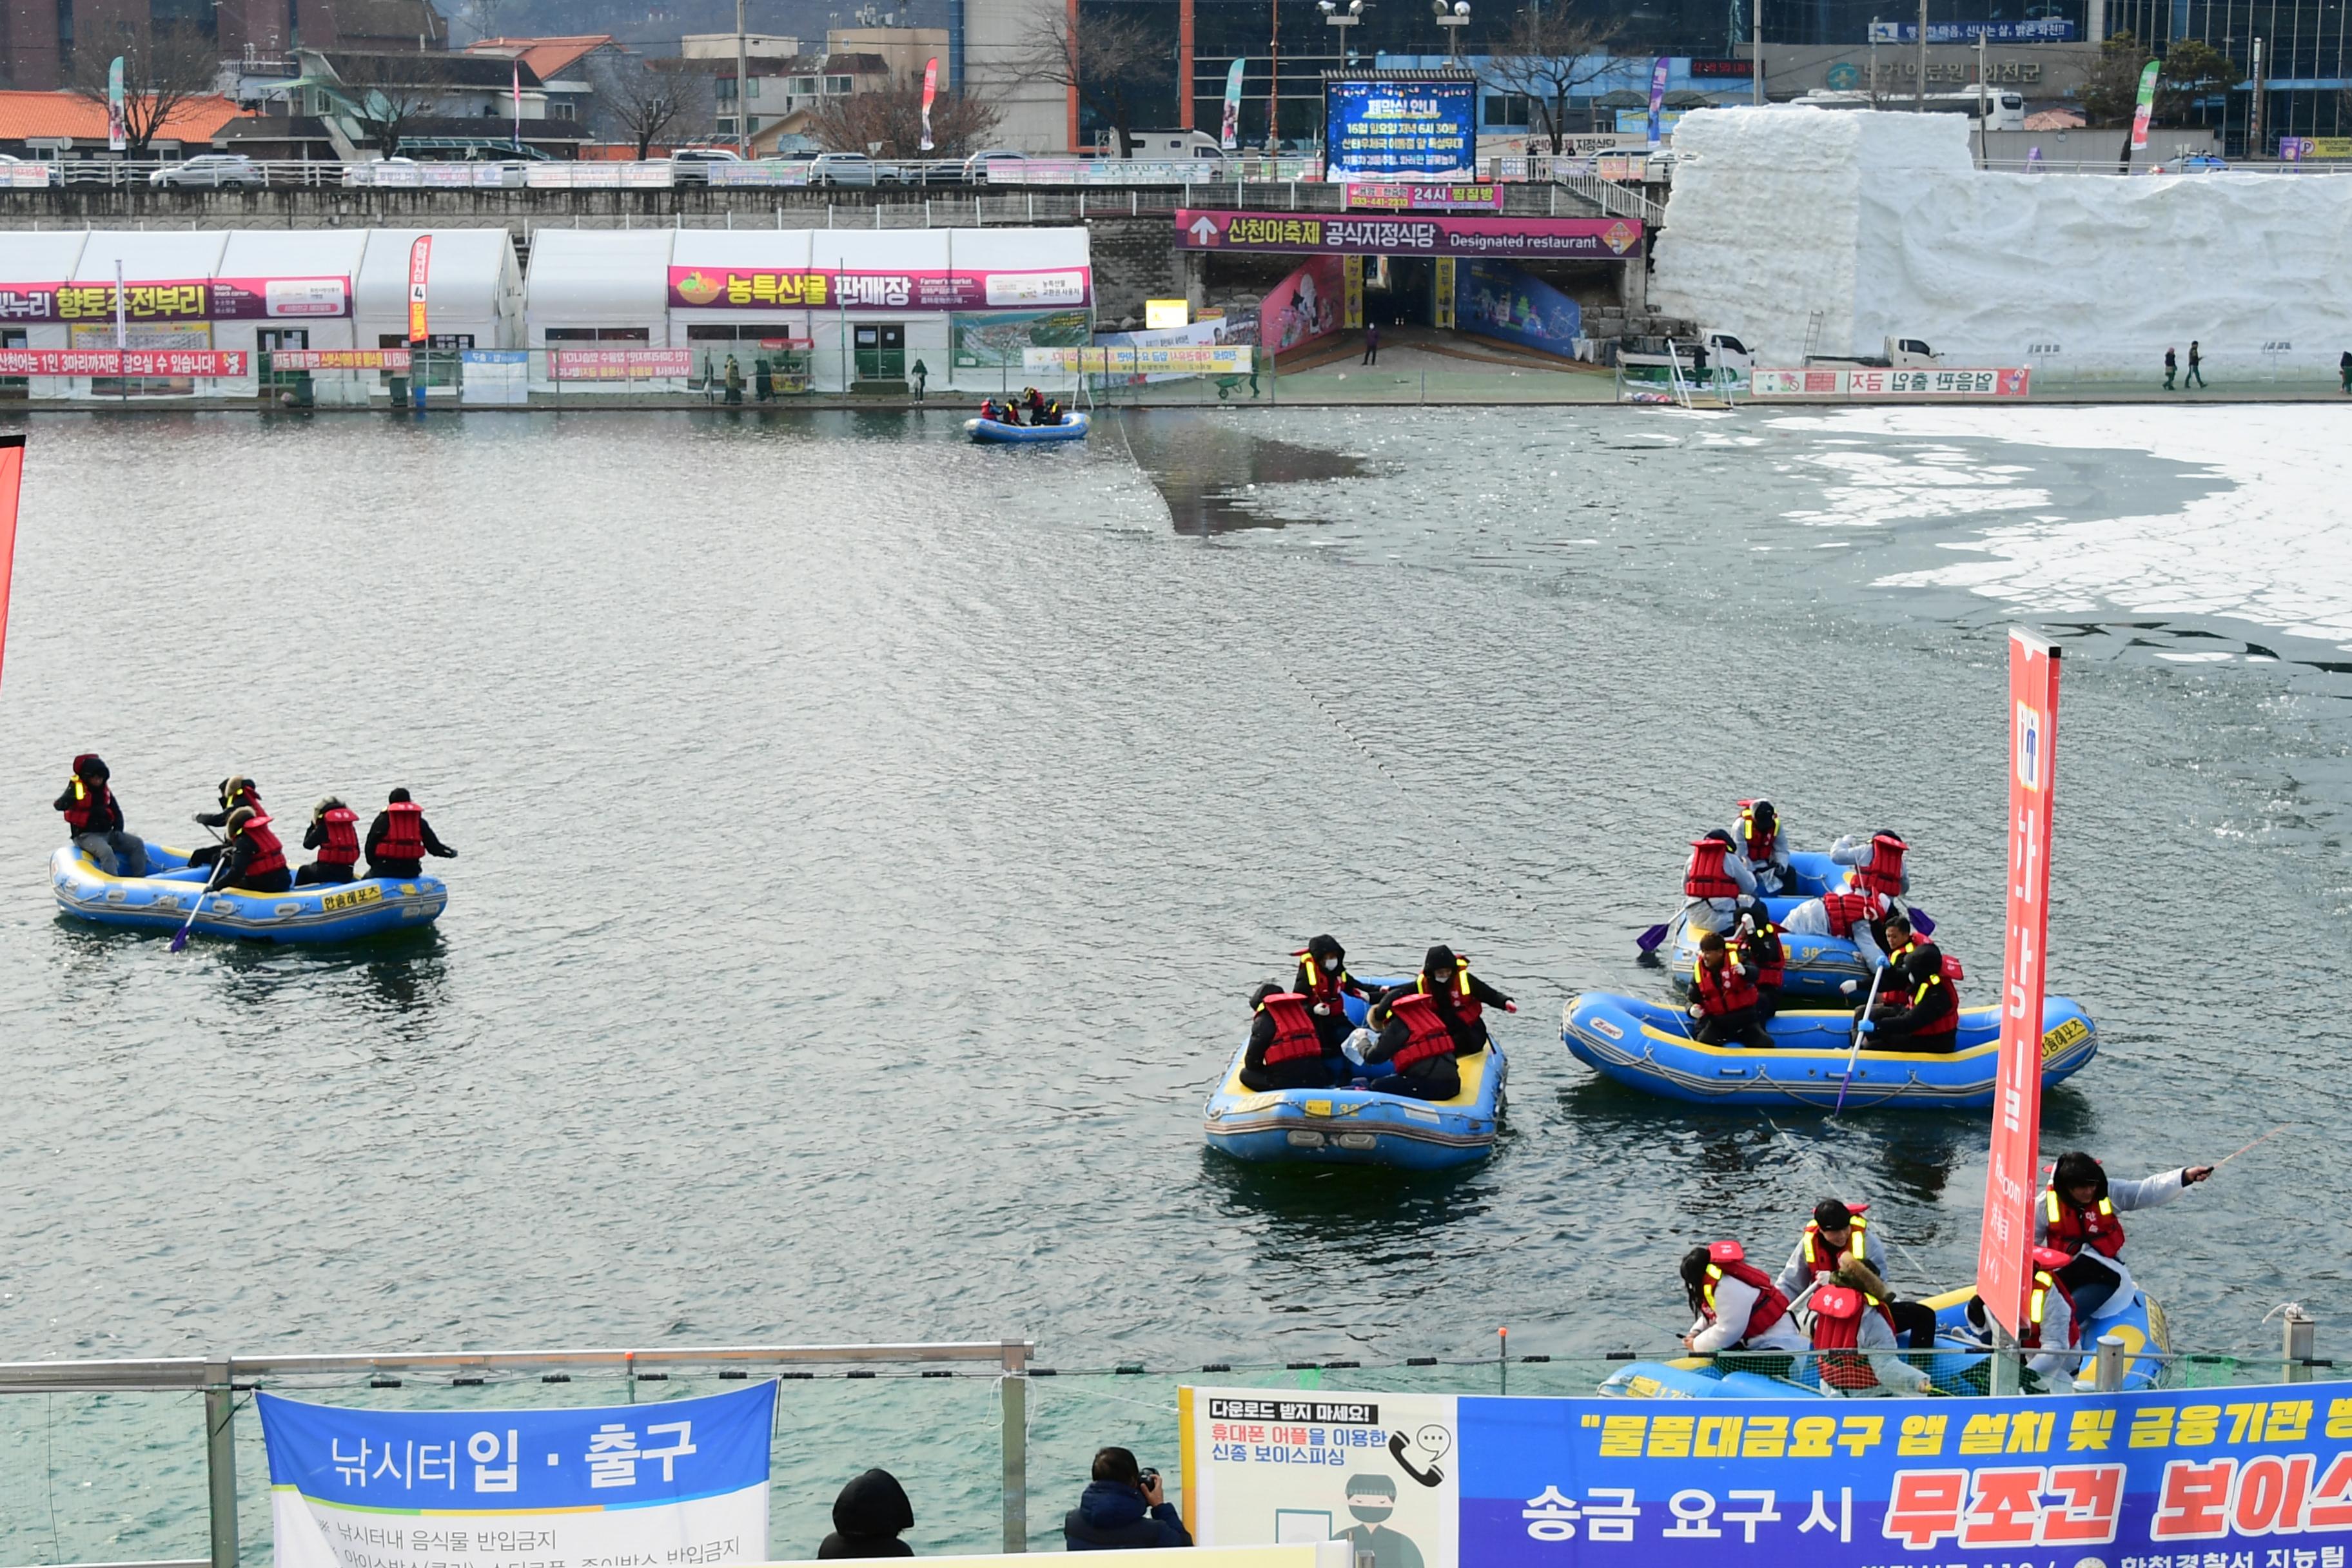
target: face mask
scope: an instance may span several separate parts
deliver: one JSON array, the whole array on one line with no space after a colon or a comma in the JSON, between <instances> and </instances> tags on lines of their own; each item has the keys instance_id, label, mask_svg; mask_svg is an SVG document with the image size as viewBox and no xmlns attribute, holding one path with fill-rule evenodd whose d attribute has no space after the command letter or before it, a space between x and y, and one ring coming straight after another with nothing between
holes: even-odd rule
<instances>
[{"instance_id":1,"label":"face mask","mask_svg":"<svg viewBox=\"0 0 2352 1568\"><path fill-rule=\"evenodd\" d=\"M1326 972L1337 972L1340 965L1340 960L1335 956L1328 956L1322 960L1322 966Z\"/></svg>"},{"instance_id":2,"label":"face mask","mask_svg":"<svg viewBox=\"0 0 2352 1568\"><path fill-rule=\"evenodd\" d=\"M1349 1506L1350 1514L1360 1522L1376 1525L1383 1522L1394 1512L1393 1504L1384 1500L1375 1502L1358 1503L1350 1500Z\"/></svg>"}]
</instances>

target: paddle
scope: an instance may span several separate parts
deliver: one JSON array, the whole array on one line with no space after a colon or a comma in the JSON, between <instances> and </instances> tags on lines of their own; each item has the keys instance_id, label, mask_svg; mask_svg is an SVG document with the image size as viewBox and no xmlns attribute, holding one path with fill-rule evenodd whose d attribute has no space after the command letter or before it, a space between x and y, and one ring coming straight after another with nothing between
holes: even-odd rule
<instances>
[{"instance_id":1,"label":"paddle","mask_svg":"<svg viewBox=\"0 0 2352 1568\"><path fill-rule=\"evenodd\" d=\"M1638 951L1644 954L1654 953L1664 942L1673 923L1694 907L1697 900L1687 899L1669 921L1649 927L1638 935L1636 942Z\"/></svg>"},{"instance_id":2,"label":"paddle","mask_svg":"<svg viewBox=\"0 0 2352 1568\"><path fill-rule=\"evenodd\" d=\"M1907 906L1909 921L1915 932L1924 938L1932 938L1937 924L1928 914L1916 906Z\"/></svg>"},{"instance_id":3,"label":"paddle","mask_svg":"<svg viewBox=\"0 0 2352 1568\"><path fill-rule=\"evenodd\" d=\"M228 856L225 853L214 868L213 872L193 901L187 919L171 942L167 951L174 954L183 951L187 943L194 921L202 910L205 900L214 889L228 863Z\"/></svg>"},{"instance_id":4,"label":"paddle","mask_svg":"<svg viewBox=\"0 0 2352 1568\"><path fill-rule=\"evenodd\" d=\"M1867 1021L1886 967L1883 964L1874 972L1864 1008L1854 1022L1852 1032L1852 1047L1837 1100L1832 1112L1833 1118L1842 1113L1843 1105L1853 1073L1856 1068L1864 1034L1862 1025Z\"/></svg>"}]
</instances>

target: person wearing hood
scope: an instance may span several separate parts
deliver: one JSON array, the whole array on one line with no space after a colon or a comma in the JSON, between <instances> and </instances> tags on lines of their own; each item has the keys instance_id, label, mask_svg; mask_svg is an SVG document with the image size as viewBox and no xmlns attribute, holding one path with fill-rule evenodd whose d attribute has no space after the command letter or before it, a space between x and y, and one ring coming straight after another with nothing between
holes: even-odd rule
<instances>
[{"instance_id":1,"label":"person wearing hood","mask_svg":"<svg viewBox=\"0 0 2352 1568\"><path fill-rule=\"evenodd\" d=\"M1765 1049L1772 1046L1753 971L1718 931L1703 934L1691 976L1688 1015L1696 1024L1691 1037L1697 1044Z\"/></svg>"},{"instance_id":2,"label":"person wearing hood","mask_svg":"<svg viewBox=\"0 0 2352 1568\"><path fill-rule=\"evenodd\" d=\"M1738 855L1730 832L1715 828L1692 842L1683 886L1685 900L1683 915L1690 930L1700 932L1729 931L1735 920L1738 899L1758 894L1758 880L1744 856Z\"/></svg>"},{"instance_id":3,"label":"person wearing hood","mask_svg":"<svg viewBox=\"0 0 2352 1568\"><path fill-rule=\"evenodd\" d=\"M228 813L225 826L227 836L225 859L213 879L213 886L268 894L290 890L294 881L281 843L273 831L269 816L250 806L239 806Z\"/></svg>"},{"instance_id":4,"label":"person wearing hood","mask_svg":"<svg viewBox=\"0 0 2352 1568\"><path fill-rule=\"evenodd\" d=\"M850 1480L837 1496L831 1510L835 1530L823 1540L815 1554L818 1560L914 1556L911 1547L898 1537L914 1523L910 1502L899 1482L887 1470L871 1468Z\"/></svg>"},{"instance_id":5,"label":"person wearing hood","mask_svg":"<svg viewBox=\"0 0 2352 1568\"><path fill-rule=\"evenodd\" d=\"M1861 1008L1854 1010L1864 1048L1948 1053L1956 1047L1959 1005L1955 988L1956 966L1948 966L1937 945L1916 939L1905 915L1890 914L1885 922L1890 953L1878 1000L1870 1005L1867 1018Z\"/></svg>"},{"instance_id":6,"label":"person wearing hood","mask_svg":"<svg viewBox=\"0 0 2352 1568\"><path fill-rule=\"evenodd\" d=\"M1322 1035L1304 994L1282 991L1274 983L1265 983L1252 994L1253 1025L1239 1079L1244 1087L1256 1093L1286 1089L1327 1088L1349 1081L1353 1068L1339 1044Z\"/></svg>"},{"instance_id":7,"label":"person wearing hood","mask_svg":"<svg viewBox=\"0 0 2352 1568\"><path fill-rule=\"evenodd\" d=\"M1877 893L1890 900L1907 896L1910 881L1905 860L1907 850L1906 841L1892 828L1883 828L1865 840L1855 835L1841 836L1829 851L1830 861L1851 868L1846 880L1854 890Z\"/></svg>"},{"instance_id":8,"label":"person wearing hood","mask_svg":"<svg viewBox=\"0 0 2352 1568\"><path fill-rule=\"evenodd\" d=\"M225 829L231 814L242 806L261 814L264 810L256 784L247 776L233 774L222 780L217 786L218 811L195 813L192 819L197 825L213 829ZM225 839L200 847L188 856L187 864L191 866L213 866L221 859L227 847Z\"/></svg>"},{"instance_id":9,"label":"person wearing hood","mask_svg":"<svg viewBox=\"0 0 2352 1568\"><path fill-rule=\"evenodd\" d=\"M1093 1461L1092 1478L1077 1506L1066 1515L1064 1532L1068 1551L1191 1548L1194 1543L1175 1508L1167 1502L1158 1470L1142 1471L1130 1449L1114 1447L1098 1449Z\"/></svg>"},{"instance_id":10,"label":"person wearing hood","mask_svg":"<svg viewBox=\"0 0 2352 1568\"><path fill-rule=\"evenodd\" d=\"M2137 1289L2120 1256L2125 1240L2119 1213L2161 1206L2213 1174L2212 1165L2193 1165L2137 1180L2110 1181L2099 1162L2084 1151L2072 1151L2059 1157L2036 1213L2034 1244L2067 1255L2068 1260L2056 1275L2068 1292L2077 1321L2088 1324L2129 1306ZM2096 1336L2087 1331L2079 1337L2089 1341Z\"/></svg>"},{"instance_id":11,"label":"person wearing hood","mask_svg":"<svg viewBox=\"0 0 2352 1568\"><path fill-rule=\"evenodd\" d=\"M1351 977L1345 966L1345 951L1337 939L1326 933L1311 939L1306 948L1297 952L1297 965L1289 990L1307 998L1309 1012L1327 1049L1336 1051L1353 1031L1344 1001L1349 995L1370 1004L1375 998L1374 992Z\"/></svg>"},{"instance_id":12,"label":"person wearing hood","mask_svg":"<svg viewBox=\"0 0 2352 1568\"><path fill-rule=\"evenodd\" d=\"M1737 923L1727 942L1736 960L1751 973L1758 994L1760 1018L1769 1022L1780 1010L1786 973L1787 955L1780 927L1774 922L1762 898L1741 898Z\"/></svg>"},{"instance_id":13,"label":"person wearing hood","mask_svg":"<svg viewBox=\"0 0 2352 1568\"><path fill-rule=\"evenodd\" d=\"M1358 1523L1337 1532L1331 1539L1351 1542L1354 1562L1360 1565L1369 1552L1374 1568L1423 1568L1423 1556L1411 1538L1385 1524L1395 1511L1398 1489L1393 1479L1378 1472L1351 1475L1344 1485L1348 1511Z\"/></svg>"},{"instance_id":14,"label":"person wearing hood","mask_svg":"<svg viewBox=\"0 0 2352 1568\"><path fill-rule=\"evenodd\" d=\"M373 819L363 844L370 864L369 877L400 879L415 879L422 875L422 857L427 853L439 858L455 858L457 852L439 841L405 788L394 788L389 795L387 807Z\"/></svg>"},{"instance_id":15,"label":"person wearing hood","mask_svg":"<svg viewBox=\"0 0 2352 1568\"><path fill-rule=\"evenodd\" d=\"M1752 872L1759 892L1771 897L1795 894L1797 887L1784 833L1774 805L1767 798L1760 796L1739 803L1739 813L1730 831L1734 839L1734 850Z\"/></svg>"},{"instance_id":16,"label":"person wearing hood","mask_svg":"<svg viewBox=\"0 0 2352 1568\"><path fill-rule=\"evenodd\" d=\"M69 832L69 841L89 855L99 870L107 876L145 877L151 868L145 841L127 831L123 813L110 786L110 770L96 753L83 753L73 758L68 784L54 804L54 808L64 815Z\"/></svg>"},{"instance_id":17,"label":"person wearing hood","mask_svg":"<svg viewBox=\"0 0 2352 1568\"><path fill-rule=\"evenodd\" d=\"M1473 1057L1488 1044L1489 1037L1484 1016L1485 1007L1493 1006L1516 1014L1515 1001L1472 973L1468 959L1442 943L1427 950L1422 968L1413 980L1386 990L1374 1003L1367 1020L1375 1027L1384 1027L1386 1012L1401 998L1417 995L1428 998L1452 1037L1454 1056Z\"/></svg>"},{"instance_id":18,"label":"person wearing hood","mask_svg":"<svg viewBox=\"0 0 2352 1568\"><path fill-rule=\"evenodd\" d=\"M318 851L315 859L296 872L296 886L339 884L353 881L361 847L356 828L356 816L339 796L329 795L316 805L302 842L303 847Z\"/></svg>"}]
</instances>

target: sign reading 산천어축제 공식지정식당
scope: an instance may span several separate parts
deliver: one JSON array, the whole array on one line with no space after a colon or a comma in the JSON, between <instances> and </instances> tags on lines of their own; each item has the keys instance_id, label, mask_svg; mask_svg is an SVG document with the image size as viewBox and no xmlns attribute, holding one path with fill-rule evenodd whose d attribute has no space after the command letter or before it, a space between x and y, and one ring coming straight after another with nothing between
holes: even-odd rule
<instances>
[{"instance_id":1,"label":"sign reading \uc0b0\ucc9c\uc5b4\ucd95\uc81c \uacf5\uc2dd\uc9c0\uc815\uc2dd\ub2f9","mask_svg":"<svg viewBox=\"0 0 2352 1568\"><path fill-rule=\"evenodd\" d=\"M772 1381L718 1395L631 1406L501 1411L393 1411L321 1406L257 1394L269 1463L276 1568L509 1568L519 1563L632 1562L692 1568L768 1559L770 1442L777 1384Z\"/></svg>"},{"instance_id":2,"label":"sign reading \uc0b0\ucc9c\uc5b4\ucd95\uc81c \uacf5\uc2dd\uc9c0\uc815\uc2dd\ub2f9","mask_svg":"<svg viewBox=\"0 0 2352 1568\"><path fill-rule=\"evenodd\" d=\"M1721 1568L1727 1553L1755 1568L2344 1568L2352 1535L2352 1397L2317 1385L2273 1385L2074 1397L1832 1400L1552 1399L1193 1388L1180 1394L1185 1508L1202 1545L1346 1534L1384 1568Z\"/></svg>"},{"instance_id":3,"label":"sign reading \uc0b0\ucc9c\uc5b4\ucd95\uc81c \uacf5\uc2dd\uc9c0\uc815\uc2dd\ub2f9","mask_svg":"<svg viewBox=\"0 0 2352 1568\"><path fill-rule=\"evenodd\" d=\"M1439 257L1488 257L1507 259L1631 261L1643 257L1644 225L1632 219L1515 217L1434 213L1318 216L1218 209L1181 209L1174 215L1178 247L1188 249L1316 255L1378 254Z\"/></svg>"}]
</instances>

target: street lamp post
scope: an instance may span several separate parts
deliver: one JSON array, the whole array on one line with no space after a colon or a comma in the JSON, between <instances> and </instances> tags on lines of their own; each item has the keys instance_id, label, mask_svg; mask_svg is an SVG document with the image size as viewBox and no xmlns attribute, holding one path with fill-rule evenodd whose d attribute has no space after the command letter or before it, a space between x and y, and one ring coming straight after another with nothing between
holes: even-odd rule
<instances>
[{"instance_id":1,"label":"street lamp post","mask_svg":"<svg viewBox=\"0 0 2352 1568\"><path fill-rule=\"evenodd\" d=\"M1433 0L1433 10L1438 26L1446 30L1449 63L1458 62L1461 30L1469 24L1471 8L1468 0L1452 0L1450 6L1446 0Z\"/></svg>"},{"instance_id":2,"label":"street lamp post","mask_svg":"<svg viewBox=\"0 0 2352 1568\"><path fill-rule=\"evenodd\" d=\"M1318 9L1322 12L1328 26L1339 29L1339 53L1344 66L1353 60L1347 30L1362 21L1363 0L1349 0L1343 7L1334 0L1318 0Z\"/></svg>"}]
</instances>

